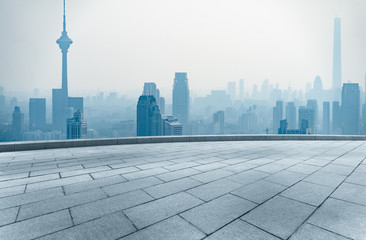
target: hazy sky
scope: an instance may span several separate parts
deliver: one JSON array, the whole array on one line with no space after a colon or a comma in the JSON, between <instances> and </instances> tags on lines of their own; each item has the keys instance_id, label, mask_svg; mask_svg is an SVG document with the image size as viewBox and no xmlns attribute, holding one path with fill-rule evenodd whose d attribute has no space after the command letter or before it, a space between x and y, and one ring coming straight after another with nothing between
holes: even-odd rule
<instances>
[{"instance_id":1,"label":"hazy sky","mask_svg":"<svg viewBox=\"0 0 366 240\"><path fill-rule=\"evenodd\" d=\"M188 72L190 89L225 89L228 81L237 81L243 77L249 86L255 83L261 84L266 77L273 83L278 82L281 88L286 88L290 82L293 88L305 88L306 82L312 82L316 75L321 75L325 89L331 87L333 31L334 17L339 16L342 21L342 48L343 82L360 82L363 87L366 70L366 0L181 0L67 0L67 26L68 34L74 42L69 49L69 91L75 94L83 90L115 90L121 93L129 93L131 89L142 89L143 82L154 81L165 95L170 95L175 71ZM61 87L61 52L56 43L62 31L62 0L0 0L0 85L9 91L39 88L48 90Z\"/></svg>"}]
</instances>

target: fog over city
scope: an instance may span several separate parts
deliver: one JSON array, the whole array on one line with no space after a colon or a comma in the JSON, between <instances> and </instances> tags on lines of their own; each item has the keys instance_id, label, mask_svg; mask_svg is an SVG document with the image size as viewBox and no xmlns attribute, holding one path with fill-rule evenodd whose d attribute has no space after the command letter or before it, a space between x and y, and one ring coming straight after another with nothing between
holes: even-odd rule
<instances>
[{"instance_id":1,"label":"fog over city","mask_svg":"<svg viewBox=\"0 0 366 240\"><path fill-rule=\"evenodd\" d=\"M362 0L328 0L316 1L284 0L274 1L270 0L248 1L235 0L223 1L211 0L193 1L159 0L155 1L143 0L131 1L109 0L79 0L67 2L67 16L68 32L74 42L70 50L68 63L70 92L85 96L89 93L101 91L116 91L122 95L129 95L134 98L140 93L144 82L156 82L165 96L170 99L174 72L188 72L190 89L206 95L210 89L225 89L228 81L246 80L247 91L251 91L253 84L259 84L265 79L274 84L278 82L281 89L287 89L289 84L296 89L305 89L306 82L312 82L317 75L322 77L324 88L331 88L332 67L333 22L336 15L342 19L342 82L359 82L363 86L366 62L366 32L364 27L366 22L366 2ZM34 88L40 88L46 95L51 95L50 89L60 87L61 61L58 46L54 43L62 27L62 1L34 0L0 0L0 27L3 33L0 42L0 83L7 91L18 92L32 92Z\"/></svg>"},{"instance_id":2,"label":"fog over city","mask_svg":"<svg viewBox=\"0 0 366 240\"><path fill-rule=\"evenodd\" d=\"M192 1L159 0L155 1L85 0L74 1L20 0L10 1L0 0L0 24L3 34L0 41L0 141L21 141L143 136L242 134L332 134L355 135L366 134L366 47L365 14L366 4L365 0L312 0L306 1L294 0L222 1L212 0Z\"/></svg>"}]
</instances>

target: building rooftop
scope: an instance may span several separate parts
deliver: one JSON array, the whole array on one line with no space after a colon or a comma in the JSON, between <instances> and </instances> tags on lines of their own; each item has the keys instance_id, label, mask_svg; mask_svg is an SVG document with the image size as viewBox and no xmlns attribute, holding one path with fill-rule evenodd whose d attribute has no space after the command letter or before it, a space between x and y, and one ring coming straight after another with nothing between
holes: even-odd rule
<instances>
[{"instance_id":1,"label":"building rooftop","mask_svg":"<svg viewBox=\"0 0 366 240\"><path fill-rule=\"evenodd\" d=\"M54 149L0 153L0 239L121 239L125 240L138 239L208 239L366 239L366 141L228 141L224 142L202 142L141 144Z\"/></svg>"}]
</instances>

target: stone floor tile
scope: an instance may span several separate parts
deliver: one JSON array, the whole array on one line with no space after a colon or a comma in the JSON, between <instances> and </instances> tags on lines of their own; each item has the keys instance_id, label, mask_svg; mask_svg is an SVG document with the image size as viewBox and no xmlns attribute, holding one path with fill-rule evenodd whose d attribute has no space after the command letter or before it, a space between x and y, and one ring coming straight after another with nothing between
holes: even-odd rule
<instances>
[{"instance_id":1,"label":"stone floor tile","mask_svg":"<svg viewBox=\"0 0 366 240\"><path fill-rule=\"evenodd\" d=\"M93 219L101 217L105 215L126 209L152 200L154 199L141 190L136 190L138 191L131 192L100 200L93 202L88 203L75 207L71 207L71 214L76 225Z\"/></svg>"},{"instance_id":2,"label":"stone floor tile","mask_svg":"<svg viewBox=\"0 0 366 240\"><path fill-rule=\"evenodd\" d=\"M205 164L198 166L192 168L198 170L200 170L198 171L204 172L220 168L220 169L226 166L228 166L228 165L221 162L215 162L213 163Z\"/></svg>"},{"instance_id":3,"label":"stone floor tile","mask_svg":"<svg viewBox=\"0 0 366 240\"><path fill-rule=\"evenodd\" d=\"M315 209L315 207L292 200L278 196L276 196L258 207L242 217L243 220L248 222L254 225L283 239L287 239L302 224L312 213Z\"/></svg>"},{"instance_id":4,"label":"stone floor tile","mask_svg":"<svg viewBox=\"0 0 366 240\"><path fill-rule=\"evenodd\" d=\"M238 196L249 200L256 203L260 204L276 195L282 191L286 189L286 186L266 181L260 180L255 182L238 189L231 192L233 194Z\"/></svg>"},{"instance_id":5,"label":"stone floor tile","mask_svg":"<svg viewBox=\"0 0 366 240\"><path fill-rule=\"evenodd\" d=\"M253 170L248 170L229 177L228 178L229 180L234 181L241 184L242 185L246 185L261 179L266 177L270 175L267 173L262 172Z\"/></svg>"},{"instance_id":6,"label":"stone floor tile","mask_svg":"<svg viewBox=\"0 0 366 240\"><path fill-rule=\"evenodd\" d=\"M128 174L123 174L122 176L129 180L133 180L141 178L143 178L147 177L164 173L169 172L169 171L163 168L159 167L158 168L150 169L136 172L126 173Z\"/></svg>"},{"instance_id":7,"label":"stone floor tile","mask_svg":"<svg viewBox=\"0 0 366 240\"><path fill-rule=\"evenodd\" d=\"M175 171L188 168L194 167L200 165L199 163L193 162L185 162L176 164L172 165L166 166L163 167L171 171Z\"/></svg>"},{"instance_id":8,"label":"stone floor tile","mask_svg":"<svg viewBox=\"0 0 366 240\"><path fill-rule=\"evenodd\" d=\"M366 206L366 186L359 185L347 183L342 183L331 196L331 197L350 202L363 205Z\"/></svg>"},{"instance_id":9,"label":"stone floor tile","mask_svg":"<svg viewBox=\"0 0 366 240\"><path fill-rule=\"evenodd\" d=\"M301 163L296 165L295 165L285 170L299 173L307 174L311 174L320 169L322 167L311 165Z\"/></svg>"},{"instance_id":10,"label":"stone floor tile","mask_svg":"<svg viewBox=\"0 0 366 240\"><path fill-rule=\"evenodd\" d=\"M307 182L299 182L283 192L279 195L295 200L315 206L319 206L334 190L333 188L320 185Z\"/></svg>"},{"instance_id":11,"label":"stone floor tile","mask_svg":"<svg viewBox=\"0 0 366 240\"><path fill-rule=\"evenodd\" d=\"M184 169L171 172L165 173L158 175L156 175L156 177L162 180L168 182L166 181L171 181L194 175L201 173L200 171L190 168L186 168L188 169Z\"/></svg>"},{"instance_id":12,"label":"stone floor tile","mask_svg":"<svg viewBox=\"0 0 366 240\"><path fill-rule=\"evenodd\" d=\"M54 173L54 174L45 175L33 177L24 178L6 181L0 182L0 189L3 188L7 188L9 187L22 185L40 182L44 181L48 181L54 179L59 179L59 175L58 173Z\"/></svg>"},{"instance_id":13,"label":"stone floor tile","mask_svg":"<svg viewBox=\"0 0 366 240\"><path fill-rule=\"evenodd\" d=\"M121 176L117 175L116 176L108 177L95 180L92 180L84 182L67 185L63 186L64 190L65 190L65 194L70 194L85 191L94 189L111 185L124 182L127 181L126 179Z\"/></svg>"},{"instance_id":14,"label":"stone floor tile","mask_svg":"<svg viewBox=\"0 0 366 240\"><path fill-rule=\"evenodd\" d=\"M0 210L0 227L7 224L13 223L17 220L16 219L18 213L19 207L12 207L14 208L3 209L5 210Z\"/></svg>"},{"instance_id":15,"label":"stone floor tile","mask_svg":"<svg viewBox=\"0 0 366 240\"><path fill-rule=\"evenodd\" d=\"M103 171L101 172L91 173L92 177L95 179L103 178L112 176L117 175L141 171L138 168L134 167L128 167L124 168L120 168L112 170Z\"/></svg>"},{"instance_id":16,"label":"stone floor tile","mask_svg":"<svg viewBox=\"0 0 366 240\"><path fill-rule=\"evenodd\" d=\"M326 230L320 228L310 224L304 224L295 234L291 236L290 240L321 240L325 239L338 240L345 240L350 239L339 235Z\"/></svg>"},{"instance_id":17,"label":"stone floor tile","mask_svg":"<svg viewBox=\"0 0 366 240\"><path fill-rule=\"evenodd\" d=\"M125 182L108 186L104 187L103 186L103 190L110 196L113 196L124 193L144 188L164 183L164 182L154 177L146 177L148 178L144 178Z\"/></svg>"},{"instance_id":18,"label":"stone floor tile","mask_svg":"<svg viewBox=\"0 0 366 240\"><path fill-rule=\"evenodd\" d=\"M163 198L147 203L125 210L125 213L138 229L140 229L160 221L173 216L182 212L186 210L194 207L204 202L186 193L178 193L173 195Z\"/></svg>"},{"instance_id":19,"label":"stone floor tile","mask_svg":"<svg viewBox=\"0 0 366 240\"><path fill-rule=\"evenodd\" d=\"M244 240L278 240L280 239L276 237L257 228L241 220L236 220L228 225L209 236L206 240Z\"/></svg>"},{"instance_id":20,"label":"stone floor tile","mask_svg":"<svg viewBox=\"0 0 366 240\"><path fill-rule=\"evenodd\" d=\"M249 163L243 162L245 163L241 163L233 165L232 165L222 168L224 170L230 171L236 173L242 172L248 170L258 167L258 165L250 163Z\"/></svg>"},{"instance_id":21,"label":"stone floor tile","mask_svg":"<svg viewBox=\"0 0 366 240\"><path fill-rule=\"evenodd\" d=\"M23 205L29 203L35 202L51 198L63 196L64 195L63 191L61 187L56 188L48 189L45 190L28 193L21 194L7 197L3 198L0 199L0 209L3 209L11 207Z\"/></svg>"},{"instance_id":22,"label":"stone floor tile","mask_svg":"<svg viewBox=\"0 0 366 240\"><path fill-rule=\"evenodd\" d=\"M251 202L235 196L228 194L223 196L201 205L187 211L179 215L185 219L201 230L207 234L211 234L220 228L244 214L253 208L258 205Z\"/></svg>"},{"instance_id":23,"label":"stone floor tile","mask_svg":"<svg viewBox=\"0 0 366 240\"><path fill-rule=\"evenodd\" d=\"M26 186L24 185L20 185L22 186L17 186L13 187L5 188L0 189L0 198L6 197L10 196L24 193L25 189Z\"/></svg>"},{"instance_id":24,"label":"stone floor tile","mask_svg":"<svg viewBox=\"0 0 366 240\"><path fill-rule=\"evenodd\" d=\"M0 182L11 180L25 178L27 178L29 174L29 172L26 172L22 173L13 174L5 175L0 175Z\"/></svg>"},{"instance_id":25,"label":"stone floor tile","mask_svg":"<svg viewBox=\"0 0 366 240\"><path fill-rule=\"evenodd\" d=\"M49 199L28 204L20 206L20 209L17 221L21 221L22 220L31 218L53 212L83 204L105 198L108 196L100 189L95 189L93 190L77 193Z\"/></svg>"},{"instance_id":26,"label":"stone floor tile","mask_svg":"<svg viewBox=\"0 0 366 240\"><path fill-rule=\"evenodd\" d=\"M318 166L323 167L330 163L332 161L321 159L313 158L308 160L307 160L303 162L305 164Z\"/></svg>"},{"instance_id":27,"label":"stone floor tile","mask_svg":"<svg viewBox=\"0 0 366 240\"><path fill-rule=\"evenodd\" d=\"M101 167L89 168L78 170L62 172L60 173L62 178L68 177L80 175L91 173L99 172L102 171L111 170L111 168L107 166L99 166Z\"/></svg>"},{"instance_id":28,"label":"stone floor tile","mask_svg":"<svg viewBox=\"0 0 366 240\"><path fill-rule=\"evenodd\" d=\"M365 239L366 233L366 207L359 205L335 199L330 198L325 201L325 203L309 218L308 222L312 224L327 230L341 235L349 238L356 239Z\"/></svg>"},{"instance_id":29,"label":"stone floor tile","mask_svg":"<svg viewBox=\"0 0 366 240\"><path fill-rule=\"evenodd\" d=\"M274 163L268 163L270 164L263 165L256 168L255 169L255 170L272 174L282 171L282 170L287 168L290 166Z\"/></svg>"},{"instance_id":30,"label":"stone floor tile","mask_svg":"<svg viewBox=\"0 0 366 240\"><path fill-rule=\"evenodd\" d=\"M301 173L297 173L285 170L282 171L277 173L276 173L263 179L264 180L269 181L283 185L288 186L290 186L301 180L307 176L307 175Z\"/></svg>"},{"instance_id":31,"label":"stone floor tile","mask_svg":"<svg viewBox=\"0 0 366 240\"><path fill-rule=\"evenodd\" d=\"M56 187L62 186L70 184L83 182L92 180L93 179L89 176L91 175L81 175L79 176L70 177L66 178L63 178L52 180L41 182L29 184L27 185L26 192L38 191L39 190Z\"/></svg>"},{"instance_id":32,"label":"stone floor tile","mask_svg":"<svg viewBox=\"0 0 366 240\"><path fill-rule=\"evenodd\" d=\"M126 237L122 238L122 240L180 240L199 240L204 238L206 234L204 234L196 228L178 216L175 216L158 223L157 223L146 228L142 230L132 234Z\"/></svg>"},{"instance_id":33,"label":"stone floor tile","mask_svg":"<svg viewBox=\"0 0 366 240\"><path fill-rule=\"evenodd\" d=\"M336 164L328 164L328 165L320 169L319 171L322 171L329 172L342 175L347 176L354 170L354 167L338 165Z\"/></svg>"},{"instance_id":34,"label":"stone floor tile","mask_svg":"<svg viewBox=\"0 0 366 240\"><path fill-rule=\"evenodd\" d=\"M366 173L355 172L353 173L344 181L350 183L357 184L361 185L366 186Z\"/></svg>"},{"instance_id":35,"label":"stone floor tile","mask_svg":"<svg viewBox=\"0 0 366 240\"><path fill-rule=\"evenodd\" d=\"M159 198L164 197L168 195L174 194L200 185L203 184L193 179L187 178L183 178L178 180L177 180L166 183L161 184L150 187L144 189L144 191L155 198Z\"/></svg>"},{"instance_id":36,"label":"stone floor tile","mask_svg":"<svg viewBox=\"0 0 366 240\"><path fill-rule=\"evenodd\" d=\"M208 201L225 194L230 192L241 187L242 185L238 183L226 179L223 179L205 184L189 190L187 192L205 201Z\"/></svg>"},{"instance_id":37,"label":"stone floor tile","mask_svg":"<svg viewBox=\"0 0 366 240\"><path fill-rule=\"evenodd\" d=\"M191 177L191 178L199 181L205 183L211 182L219 179L227 177L234 174L235 173L224 170L220 169L215 169L217 170L214 170L198 174Z\"/></svg>"},{"instance_id":38,"label":"stone floor tile","mask_svg":"<svg viewBox=\"0 0 366 240\"><path fill-rule=\"evenodd\" d=\"M107 215L95 220L78 225L46 236L39 239L40 240L73 240L90 239L107 240L120 238L129 234L137 230L135 228L133 225L126 217L122 212L118 212L113 214Z\"/></svg>"},{"instance_id":39,"label":"stone floor tile","mask_svg":"<svg viewBox=\"0 0 366 240\"><path fill-rule=\"evenodd\" d=\"M32 239L64 229L72 226L71 218L67 209L63 211L57 212L50 214L31 219L0 227L0 240L28 240Z\"/></svg>"},{"instance_id":40,"label":"stone floor tile","mask_svg":"<svg viewBox=\"0 0 366 240\"><path fill-rule=\"evenodd\" d=\"M36 171L31 171L30 174L31 177L36 176L44 175L54 173L58 173L67 171L80 170L84 168L80 165L74 165L76 166L65 167L57 168L56 166L51 168L51 169L42 170Z\"/></svg>"},{"instance_id":41,"label":"stone floor tile","mask_svg":"<svg viewBox=\"0 0 366 240\"><path fill-rule=\"evenodd\" d=\"M303 181L309 182L330 187L335 188L343 182L346 177L338 174L326 172L321 172L319 171L305 178Z\"/></svg>"}]
</instances>

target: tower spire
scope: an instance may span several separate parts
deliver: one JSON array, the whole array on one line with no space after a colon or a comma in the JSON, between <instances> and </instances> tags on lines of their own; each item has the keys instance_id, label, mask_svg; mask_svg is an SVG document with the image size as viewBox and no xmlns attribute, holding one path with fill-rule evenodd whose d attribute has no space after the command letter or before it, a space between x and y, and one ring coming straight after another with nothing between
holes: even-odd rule
<instances>
[{"instance_id":1,"label":"tower spire","mask_svg":"<svg viewBox=\"0 0 366 240\"><path fill-rule=\"evenodd\" d=\"M66 12L65 14L66 10L65 5L65 0L63 0L63 31L66 32Z\"/></svg>"}]
</instances>

